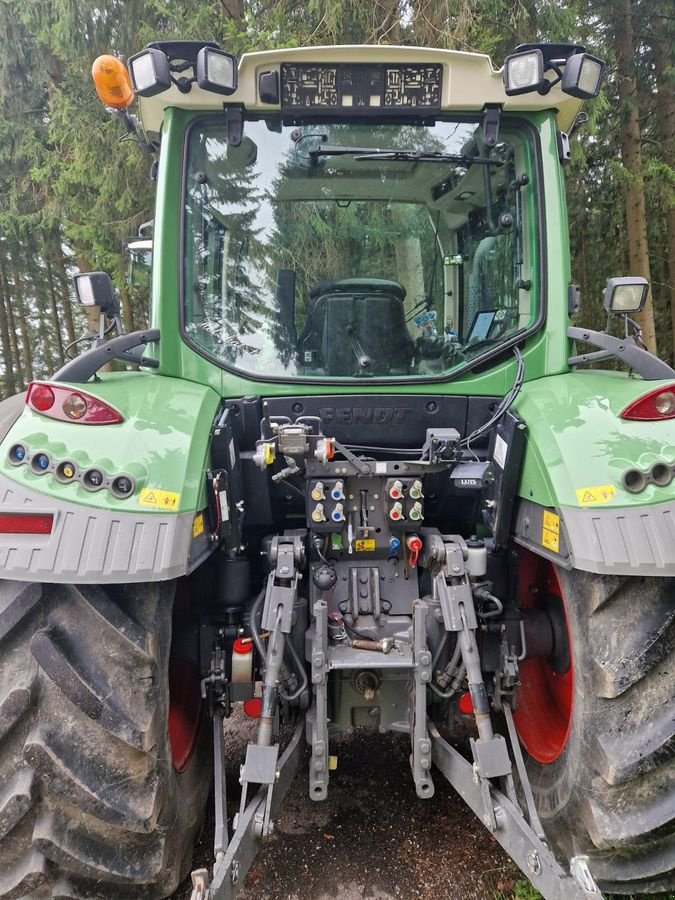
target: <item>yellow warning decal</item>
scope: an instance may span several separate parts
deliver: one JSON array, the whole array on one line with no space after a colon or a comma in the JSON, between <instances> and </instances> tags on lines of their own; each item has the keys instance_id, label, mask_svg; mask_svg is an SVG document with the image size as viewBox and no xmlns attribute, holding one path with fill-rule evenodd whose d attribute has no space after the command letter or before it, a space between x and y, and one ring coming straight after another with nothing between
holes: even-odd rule
<instances>
[{"instance_id":1,"label":"yellow warning decal","mask_svg":"<svg viewBox=\"0 0 675 900\"><path fill-rule=\"evenodd\" d=\"M552 531L556 534L559 534L560 526L560 518L556 513L548 511L544 511L543 516L543 528Z\"/></svg>"},{"instance_id":2,"label":"yellow warning decal","mask_svg":"<svg viewBox=\"0 0 675 900\"><path fill-rule=\"evenodd\" d=\"M580 506L588 506L608 503L612 500L617 490L611 485L604 485L578 489L576 491L577 500Z\"/></svg>"},{"instance_id":3,"label":"yellow warning decal","mask_svg":"<svg viewBox=\"0 0 675 900\"><path fill-rule=\"evenodd\" d=\"M140 493L139 504L143 506L169 510L174 510L178 508L180 497L179 493L172 492L151 488L143 488Z\"/></svg>"},{"instance_id":4,"label":"yellow warning decal","mask_svg":"<svg viewBox=\"0 0 675 900\"><path fill-rule=\"evenodd\" d=\"M197 538L204 533L204 517L202 513L200 513L195 516L193 524L193 538Z\"/></svg>"},{"instance_id":5,"label":"yellow warning decal","mask_svg":"<svg viewBox=\"0 0 675 900\"><path fill-rule=\"evenodd\" d=\"M542 545L546 548L554 552L559 553L560 518L556 513L548 511L544 511L543 515L541 541Z\"/></svg>"},{"instance_id":6,"label":"yellow warning decal","mask_svg":"<svg viewBox=\"0 0 675 900\"><path fill-rule=\"evenodd\" d=\"M376 548L376 541L373 539L359 539L354 542L354 547L356 552L365 552L374 551Z\"/></svg>"}]
</instances>

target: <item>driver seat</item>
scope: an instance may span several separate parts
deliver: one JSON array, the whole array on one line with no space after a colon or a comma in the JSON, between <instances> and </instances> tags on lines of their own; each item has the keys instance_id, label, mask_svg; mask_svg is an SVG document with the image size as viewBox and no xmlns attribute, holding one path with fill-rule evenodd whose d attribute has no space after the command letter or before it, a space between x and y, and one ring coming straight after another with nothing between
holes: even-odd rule
<instances>
[{"instance_id":1,"label":"driver seat","mask_svg":"<svg viewBox=\"0 0 675 900\"><path fill-rule=\"evenodd\" d=\"M345 279L337 281L323 281L311 293L305 326L298 342L299 361L305 368L336 376L362 376L403 375L408 374L414 353L414 342L407 328L404 308L405 288L397 282L383 279Z\"/></svg>"}]
</instances>

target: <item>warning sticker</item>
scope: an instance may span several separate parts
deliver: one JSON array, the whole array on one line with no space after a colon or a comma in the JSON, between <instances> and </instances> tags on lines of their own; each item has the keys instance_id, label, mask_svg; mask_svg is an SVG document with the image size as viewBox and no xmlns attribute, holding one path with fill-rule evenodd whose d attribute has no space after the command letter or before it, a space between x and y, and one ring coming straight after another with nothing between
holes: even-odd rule
<instances>
[{"instance_id":1,"label":"warning sticker","mask_svg":"<svg viewBox=\"0 0 675 900\"><path fill-rule=\"evenodd\" d=\"M177 510L180 498L180 493L171 492L152 488L142 488L139 498L139 505L168 510Z\"/></svg>"},{"instance_id":2,"label":"warning sticker","mask_svg":"<svg viewBox=\"0 0 675 900\"><path fill-rule=\"evenodd\" d=\"M204 533L204 517L202 513L200 513L195 516L193 524L193 538L197 538Z\"/></svg>"},{"instance_id":3,"label":"warning sticker","mask_svg":"<svg viewBox=\"0 0 675 900\"><path fill-rule=\"evenodd\" d=\"M505 469L506 459L508 448L506 441L499 435L497 435L495 441L493 457L495 462L497 463L502 470Z\"/></svg>"},{"instance_id":4,"label":"warning sticker","mask_svg":"<svg viewBox=\"0 0 675 900\"><path fill-rule=\"evenodd\" d=\"M560 518L556 513L548 511L544 511L542 525L541 542L544 547L554 552L559 553Z\"/></svg>"},{"instance_id":5,"label":"warning sticker","mask_svg":"<svg viewBox=\"0 0 675 900\"><path fill-rule=\"evenodd\" d=\"M578 489L576 491L577 500L580 506L588 506L608 503L612 500L617 490L611 485L604 485Z\"/></svg>"},{"instance_id":6,"label":"warning sticker","mask_svg":"<svg viewBox=\"0 0 675 900\"><path fill-rule=\"evenodd\" d=\"M543 528L552 531L557 534L559 534L560 526L560 517L556 513L548 511L544 511L543 516Z\"/></svg>"},{"instance_id":7,"label":"warning sticker","mask_svg":"<svg viewBox=\"0 0 675 900\"><path fill-rule=\"evenodd\" d=\"M354 542L354 547L356 552L363 552L374 551L376 547L376 543L375 539L359 539Z\"/></svg>"}]
</instances>

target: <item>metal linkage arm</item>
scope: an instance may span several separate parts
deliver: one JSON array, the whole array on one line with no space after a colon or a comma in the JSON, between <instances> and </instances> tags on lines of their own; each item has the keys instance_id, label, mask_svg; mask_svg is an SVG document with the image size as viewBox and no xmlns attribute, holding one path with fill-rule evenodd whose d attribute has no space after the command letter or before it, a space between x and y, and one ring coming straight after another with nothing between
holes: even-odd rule
<instances>
[{"instance_id":1,"label":"metal linkage arm","mask_svg":"<svg viewBox=\"0 0 675 900\"><path fill-rule=\"evenodd\" d=\"M304 744L303 740L305 725L304 717L300 717L289 745L278 760L275 782L270 804L268 786L263 784L237 819L234 833L224 856L215 863L212 883L210 883L207 869L199 869L192 873L193 889L191 900L232 900L243 886L244 879L261 845L265 820L277 814L280 805L289 789L302 759Z\"/></svg>"},{"instance_id":2,"label":"metal linkage arm","mask_svg":"<svg viewBox=\"0 0 675 900\"><path fill-rule=\"evenodd\" d=\"M456 536L443 536L444 559L441 571L433 578L434 595L440 604L446 630L456 634L465 668L479 736L477 740L471 739L471 747L474 759L474 770L483 798L483 820L489 829L494 832L499 828L489 793L490 779L497 778L505 779L510 794L512 790L512 770L507 743L501 735L494 733L490 713L489 701L482 673L481 662L476 637L477 621L472 591L465 565L463 538Z\"/></svg>"},{"instance_id":3,"label":"metal linkage arm","mask_svg":"<svg viewBox=\"0 0 675 900\"><path fill-rule=\"evenodd\" d=\"M274 721L277 707L286 636L291 632L293 611L297 597L300 574L299 569L304 563L304 544L298 535L274 537L270 551L275 567L268 578L262 618L262 626L270 632L265 669L261 711L258 730L257 747L269 747L272 742ZM250 780L246 774L245 781Z\"/></svg>"},{"instance_id":4,"label":"metal linkage arm","mask_svg":"<svg viewBox=\"0 0 675 900\"><path fill-rule=\"evenodd\" d=\"M565 872L546 845L541 840L526 821L521 812L507 796L490 784L489 789L489 798L493 808L498 827L492 834L546 900L602 900L602 895L591 877L584 857L576 857L571 860L570 873ZM428 728L432 744L432 758L434 763L476 815L484 821L484 796L481 785L474 779L474 768L463 756L443 739L433 722L429 722Z\"/></svg>"}]
</instances>

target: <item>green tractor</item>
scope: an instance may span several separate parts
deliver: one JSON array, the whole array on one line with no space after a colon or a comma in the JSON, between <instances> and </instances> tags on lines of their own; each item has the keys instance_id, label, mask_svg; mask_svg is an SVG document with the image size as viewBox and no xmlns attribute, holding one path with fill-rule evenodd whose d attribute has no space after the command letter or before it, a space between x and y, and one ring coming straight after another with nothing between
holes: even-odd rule
<instances>
[{"instance_id":1,"label":"green tractor","mask_svg":"<svg viewBox=\"0 0 675 900\"><path fill-rule=\"evenodd\" d=\"M520 46L498 72L484 55L396 46L305 48L232 56L209 42L151 44L127 63L105 56L94 64L99 95L156 160L151 329L124 334L112 284L103 272L77 275L76 295L102 322L90 349L0 409L0 898L167 898L187 874L211 790L215 809L214 867L193 872L193 900L234 897L308 748L310 796L321 802L341 772L330 739L353 728L401 732L409 737L411 774L420 803L434 795L434 781L445 777L546 898L600 898L601 890L641 894L675 887L674 780L675 371L644 349L634 322L649 290L643 278L611 278L604 296L608 327L599 333L569 324L579 296L570 279L563 171L583 100L598 93L605 65L576 45ZM227 819L222 720L241 706L258 724L242 761L239 813ZM454 728L474 722L468 760L449 743Z\"/></svg>"}]
</instances>

